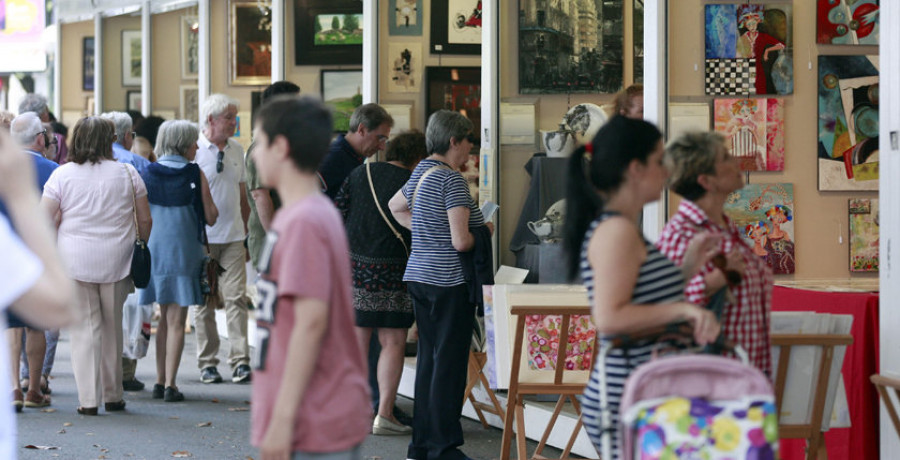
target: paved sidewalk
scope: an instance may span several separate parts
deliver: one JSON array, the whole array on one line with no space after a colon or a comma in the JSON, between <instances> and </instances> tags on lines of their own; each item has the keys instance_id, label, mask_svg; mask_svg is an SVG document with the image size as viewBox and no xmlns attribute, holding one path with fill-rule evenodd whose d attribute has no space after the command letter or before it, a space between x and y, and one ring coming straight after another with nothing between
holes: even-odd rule
<instances>
[{"instance_id":1,"label":"paved sidewalk","mask_svg":"<svg viewBox=\"0 0 900 460\"><path fill-rule=\"evenodd\" d=\"M227 383L208 385L200 383L196 360L195 334L188 334L177 383L187 399L183 402L167 403L151 398L150 388L155 381L155 343L152 338L148 356L138 361L137 378L148 385L143 392L125 392L126 412L106 413L101 407L100 416L87 417L76 414L77 396L71 368L69 339L65 331L61 338L51 381L53 405L43 410L26 408L16 418L18 425L18 454L20 459L162 459L173 458L180 453L194 459L254 459L259 457L256 449L249 444L249 412L250 386L229 383L230 371L226 363L227 342L223 342L220 358L223 363L218 367ZM499 458L501 433L498 429L485 429L477 422L463 418L466 445L461 449L472 458L488 460ZM370 436L363 444L363 459L403 460L410 436ZM411 414L413 401L398 397L398 405ZM52 450L25 449L27 445L56 447ZM558 457L559 451L548 448L544 455ZM529 442L529 452L534 448L534 442Z\"/></svg>"}]
</instances>

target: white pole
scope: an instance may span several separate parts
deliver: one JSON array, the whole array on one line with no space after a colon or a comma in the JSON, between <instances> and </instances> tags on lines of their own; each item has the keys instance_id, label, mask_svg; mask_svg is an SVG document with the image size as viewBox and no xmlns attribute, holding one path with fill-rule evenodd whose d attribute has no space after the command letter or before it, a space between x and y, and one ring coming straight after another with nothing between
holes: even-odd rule
<instances>
[{"instance_id":1,"label":"white pole","mask_svg":"<svg viewBox=\"0 0 900 460\"><path fill-rule=\"evenodd\" d=\"M272 58L271 67L271 75L273 83L285 79L285 63L286 57L284 53L285 33L285 7L284 0L272 0L271 7L271 22L272 26L271 33L271 54Z\"/></svg>"},{"instance_id":2,"label":"white pole","mask_svg":"<svg viewBox=\"0 0 900 460\"><path fill-rule=\"evenodd\" d=\"M94 14L94 34L95 38L94 51L94 103L93 112L86 115L93 116L100 113L103 106L103 73L102 69L103 57L103 48L102 19L102 15L98 12Z\"/></svg>"},{"instance_id":3,"label":"white pole","mask_svg":"<svg viewBox=\"0 0 900 460\"><path fill-rule=\"evenodd\" d=\"M199 62L198 71L198 103L200 107L211 92L210 63L210 46L211 42L210 27L210 0L198 0L198 20L199 24L198 39L198 58Z\"/></svg>"},{"instance_id":4,"label":"white pole","mask_svg":"<svg viewBox=\"0 0 900 460\"><path fill-rule=\"evenodd\" d=\"M152 107L152 63L151 54L152 48L151 5L150 0L144 0L141 13L141 105L141 111L144 116L150 116Z\"/></svg>"},{"instance_id":5,"label":"white pole","mask_svg":"<svg viewBox=\"0 0 900 460\"><path fill-rule=\"evenodd\" d=\"M666 120L667 91L666 80L667 76L666 63L667 16L666 12L667 0L645 0L644 7L644 41L645 45L644 60L644 92L645 110L644 115L646 120L657 125L664 132ZM643 213L643 232L650 241L657 241L665 219L661 200L645 205ZM660 199L665 199L665 192Z\"/></svg>"},{"instance_id":6,"label":"white pole","mask_svg":"<svg viewBox=\"0 0 900 460\"><path fill-rule=\"evenodd\" d=\"M363 103L378 102L378 35L379 31L378 22L378 1L363 1L363 58L362 62L363 74L362 91Z\"/></svg>"}]
</instances>

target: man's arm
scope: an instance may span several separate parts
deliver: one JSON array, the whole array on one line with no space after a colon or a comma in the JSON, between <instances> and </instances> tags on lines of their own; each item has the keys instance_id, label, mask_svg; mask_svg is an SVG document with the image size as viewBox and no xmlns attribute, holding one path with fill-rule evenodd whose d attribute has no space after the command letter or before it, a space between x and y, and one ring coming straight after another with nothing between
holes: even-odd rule
<instances>
[{"instance_id":1,"label":"man's arm","mask_svg":"<svg viewBox=\"0 0 900 460\"><path fill-rule=\"evenodd\" d=\"M284 364L284 371L278 389L273 411L260 447L261 459L289 459L291 451L295 417L307 388L316 363L319 358L322 341L328 326L328 306L325 301L308 297L294 299L295 322L290 338L287 355Z\"/></svg>"},{"instance_id":2,"label":"man's arm","mask_svg":"<svg viewBox=\"0 0 900 460\"><path fill-rule=\"evenodd\" d=\"M245 231L246 233L248 219L250 214L250 210L249 203L247 199L246 184L245 182L239 182L240 209Z\"/></svg>"},{"instance_id":3,"label":"man's arm","mask_svg":"<svg viewBox=\"0 0 900 460\"><path fill-rule=\"evenodd\" d=\"M264 230L268 231L274 214L274 207L269 190L265 188L260 188L249 191L256 206L256 210L261 224Z\"/></svg>"}]
</instances>

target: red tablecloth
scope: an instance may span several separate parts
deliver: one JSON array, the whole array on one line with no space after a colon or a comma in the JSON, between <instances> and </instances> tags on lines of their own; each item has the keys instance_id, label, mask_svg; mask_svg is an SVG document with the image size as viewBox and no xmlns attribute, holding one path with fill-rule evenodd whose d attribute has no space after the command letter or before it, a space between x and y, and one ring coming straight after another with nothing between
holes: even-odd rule
<instances>
[{"instance_id":1,"label":"red tablecloth","mask_svg":"<svg viewBox=\"0 0 900 460\"><path fill-rule=\"evenodd\" d=\"M775 286L773 294L773 311L813 311L818 313L849 314L854 317L851 331L854 341L845 354L842 370L851 418L851 428L835 428L825 432L825 441L829 460L858 459L879 459L879 402L877 392L869 380L870 375L878 372L879 350L878 293L850 293L813 291ZM804 440L785 440L781 442L782 459L804 459Z\"/></svg>"}]
</instances>

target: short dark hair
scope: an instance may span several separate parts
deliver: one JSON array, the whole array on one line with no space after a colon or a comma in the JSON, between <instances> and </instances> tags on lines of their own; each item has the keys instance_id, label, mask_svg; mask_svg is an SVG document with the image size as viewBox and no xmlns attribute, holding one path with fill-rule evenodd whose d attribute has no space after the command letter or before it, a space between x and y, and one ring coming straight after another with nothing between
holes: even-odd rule
<instances>
[{"instance_id":1,"label":"short dark hair","mask_svg":"<svg viewBox=\"0 0 900 460\"><path fill-rule=\"evenodd\" d=\"M264 103L269 99L277 95L284 94L298 94L301 92L301 88L293 82L283 80L271 84L263 91L259 102Z\"/></svg>"},{"instance_id":2,"label":"short dark hair","mask_svg":"<svg viewBox=\"0 0 900 460\"><path fill-rule=\"evenodd\" d=\"M95 116L81 118L74 126L70 152L68 160L77 164L83 164L87 162L95 164L103 160L113 160L112 146L115 134L115 125L111 120Z\"/></svg>"},{"instance_id":3,"label":"short dark hair","mask_svg":"<svg viewBox=\"0 0 900 460\"><path fill-rule=\"evenodd\" d=\"M265 134L270 145L278 135L284 137L288 142L291 158L298 169L305 172L315 173L327 153L331 138L333 124L330 110L318 99L310 96L278 95L265 102L258 110L255 125Z\"/></svg>"},{"instance_id":4,"label":"short dark hair","mask_svg":"<svg viewBox=\"0 0 900 460\"><path fill-rule=\"evenodd\" d=\"M360 125L364 125L367 130L374 130L386 123L392 127L394 123L392 116L382 107L375 103L368 103L360 106L355 109L350 118L348 132L357 132Z\"/></svg>"},{"instance_id":5,"label":"short dark hair","mask_svg":"<svg viewBox=\"0 0 900 460\"><path fill-rule=\"evenodd\" d=\"M150 143L151 147L155 148L157 136L160 127L166 120L159 116L155 115L150 115L139 122L134 128L134 130L139 137L143 137Z\"/></svg>"},{"instance_id":6,"label":"short dark hair","mask_svg":"<svg viewBox=\"0 0 900 460\"><path fill-rule=\"evenodd\" d=\"M421 131L415 130L410 130L402 133L396 136L388 142L387 148L385 154L386 161L398 161L408 167L412 167L420 161L428 156L426 145L425 135Z\"/></svg>"}]
</instances>

